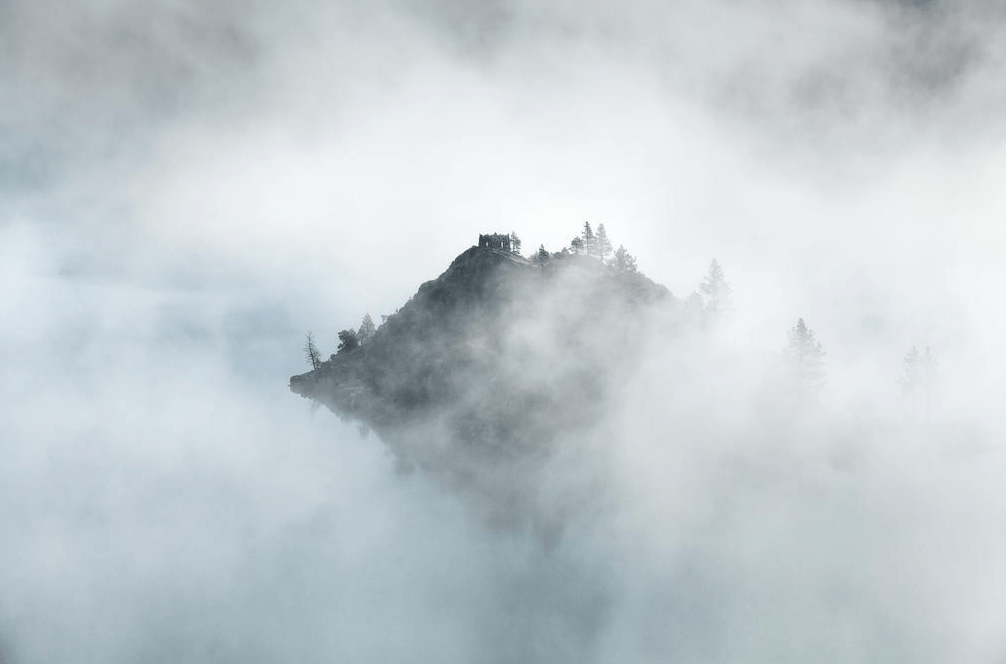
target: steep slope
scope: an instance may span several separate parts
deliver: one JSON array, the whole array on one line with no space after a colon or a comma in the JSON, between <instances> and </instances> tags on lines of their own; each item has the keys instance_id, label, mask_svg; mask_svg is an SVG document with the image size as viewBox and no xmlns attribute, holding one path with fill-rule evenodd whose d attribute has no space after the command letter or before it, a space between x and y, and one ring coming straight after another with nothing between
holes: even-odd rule
<instances>
[{"instance_id":1,"label":"steep slope","mask_svg":"<svg viewBox=\"0 0 1006 664\"><path fill-rule=\"evenodd\" d=\"M497 500L524 502L522 498L503 496L524 491L514 476L530 472L562 442L574 439L596 423L613 386L641 360L634 339L654 311L671 315L663 322L672 321L678 304L668 290L637 273L621 273L595 259L576 256L552 259L546 265L536 265L510 252L474 246L457 257L442 275L427 283L360 348L334 356L316 370L290 378L291 391L320 402L338 414L359 421L373 429L407 467L417 465L449 478L452 484L473 487Z\"/></svg>"}]
</instances>

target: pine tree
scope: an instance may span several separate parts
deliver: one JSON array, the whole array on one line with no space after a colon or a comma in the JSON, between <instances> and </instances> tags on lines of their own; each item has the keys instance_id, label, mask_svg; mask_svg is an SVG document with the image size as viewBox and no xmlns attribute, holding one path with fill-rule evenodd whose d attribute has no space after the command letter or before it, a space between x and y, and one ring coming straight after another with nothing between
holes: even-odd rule
<instances>
[{"instance_id":1,"label":"pine tree","mask_svg":"<svg viewBox=\"0 0 1006 664\"><path fill-rule=\"evenodd\" d=\"M583 249L587 256L594 256L596 252L596 238L589 222L585 221L580 237L582 242Z\"/></svg>"},{"instance_id":2,"label":"pine tree","mask_svg":"<svg viewBox=\"0 0 1006 664\"><path fill-rule=\"evenodd\" d=\"M510 235L511 243L511 251L514 253L519 255L521 251L521 245L522 243L520 239L517 235L515 231L512 231Z\"/></svg>"},{"instance_id":3,"label":"pine tree","mask_svg":"<svg viewBox=\"0 0 1006 664\"><path fill-rule=\"evenodd\" d=\"M823 386L825 377L823 359L826 354L814 333L801 317L797 323L789 332L788 344L784 352L788 361L790 373L801 396L817 394Z\"/></svg>"},{"instance_id":4,"label":"pine tree","mask_svg":"<svg viewBox=\"0 0 1006 664\"><path fill-rule=\"evenodd\" d=\"M729 283L725 279L723 270L717 260L713 259L708 272L699 287L699 291L705 297L705 318L707 323L714 324L720 320L729 309L731 302L731 289Z\"/></svg>"},{"instance_id":5,"label":"pine tree","mask_svg":"<svg viewBox=\"0 0 1006 664\"><path fill-rule=\"evenodd\" d=\"M310 332L306 334L306 340L304 348L305 357L314 370L318 369L321 365L322 362L320 353L314 341L313 334Z\"/></svg>"},{"instance_id":6,"label":"pine tree","mask_svg":"<svg viewBox=\"0 0 1006 664\"><path fill-rule=\"evenodd\" d=\"M604 224L603 223L598 226L595 242L598 256L604 262L609 254L612 253L612 244L608 238Z\"/></svg>"},{"instance_id":7,"label":"pine tree","mask_svg":"<svg viewBox=\"0 0 1006 664\"><path fill-rule=\"evenodd\" d=\"M357 332L357 336L360 346L368 342L376 331L376 327L369 313L367 313L363 318L360 326Z\"/></svg>"},{"instance_id":8,"label":"pine tree","mask_svg":"<svg viewBox=\"0 0 1006 664\"><path fill-rule=\"evenodd\" d=\"M543 265L549 261L550 257L549 253L542 244L532 257L532 261L536 264Z\"/></svg>"},{"instance_id":9,"label":"pine tree","mask_svg":"<svg viewBox=\"0 0 1006 664\"><path fill-rule=\"evenodd\" d=\"M621 245L614 253L612 264L617 268L620 273L627 274L637 274L638 270L635 258Z\"/></svg>"},{"instance_id":10,"label":"pine tree","mask_svg":"<svg viewBox=\"0 0 1006 664\"><path fill-rule=\"evenodd\" d=\"M584 252L584 244L583 240L579 237L574 237L570 244L570 248L573 254L580 254Z\"/></svg>"}]
</instances>

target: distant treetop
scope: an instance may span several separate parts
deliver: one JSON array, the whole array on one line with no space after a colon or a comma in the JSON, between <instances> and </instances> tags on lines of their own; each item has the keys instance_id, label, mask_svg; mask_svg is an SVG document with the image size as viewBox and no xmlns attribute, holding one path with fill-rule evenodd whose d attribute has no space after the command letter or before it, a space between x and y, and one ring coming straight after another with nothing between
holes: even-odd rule
<instances>
[{"instance_id":1,"label":"distant treetop","mask_svg":"<svg viewBox=\"0 0 1006 664\"><path fill-rule=\"evenodd\" d=\"M823 359L826 354L821 344L817 339L815 333L806 324L803 318L799 318L796 324L788 333L788 343L783 353L789 361L789 369L798 389L801 394L813 395L820 391L824 383L825 377L824 363Z\"/></svg>"}]
</instances>

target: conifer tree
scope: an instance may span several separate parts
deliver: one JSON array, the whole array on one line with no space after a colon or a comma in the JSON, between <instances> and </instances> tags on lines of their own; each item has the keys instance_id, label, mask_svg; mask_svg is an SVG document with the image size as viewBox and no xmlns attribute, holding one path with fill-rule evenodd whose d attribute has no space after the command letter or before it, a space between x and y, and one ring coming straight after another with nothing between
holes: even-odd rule
<instances>
[{"instance_id":1,"label":"conifer tree","mask_svg":"<svg viewBox=\"0 0 1006 664\"><path fill-rule=\"evenodd\" d=\"M550 257L549 253L542 244L532 257L532 261L537 264L543 265L549 261Z\"/></svg>"},{"instance_id":2,"label":"conifer tree","mask_svg":"<svg viewBox=\"0 0 1006 664\"><path fill-rule=\"evenodd\" d=\"M784 353L789 365L790 374L801 396L808 395L815 395L823 387L825 376L823 359L826 354L814 333L801 317L797 323L789 332L788 344Z\"/></svg>"},{"instance_id":3,"label":"conifer tree","mask_svg":"<svg viewBox=\"0 0 1006 664\"><path fill-rule=\"evenodd\" d=\"M584 244L583 240L579 237L574 237L570 244L570 248L573 254L580 254L584 252Z\"/></svg>"},{"instance_id":4,"label":"conifer tree","mask_svg":"<svg viewBox=\"0 0 1006 664\"><path fill-rule=\"evenodd\" d=\"M515 254L520 254L521 250L521 245L522 243L520 239L517 235L515 231L512 231L510 235L511 243L511 251Z\"/></svg>"},{"instance_id":5,"label":"conifer tree","mask_svg":"<svg viewBox=\"0 0 1006 664\"><path fill-rule=\"evenodd\" d=\"M606 260L608 254L612 253L612 245L607 235L604 224L603 223L598 226L595 243L598 256L602 261Z\"/></svg>"},{"instance_id":6,"label":"conifer tree","mask_svg":"<svg viewBox=\"0 0 1006 664\"><path fill-rule=\"evenodd\" d=\"M637 274L638 270L635 258L621 245L614 253L612 264L617 268L620 273L627 274Z\"/></svg>"},{"instance_id":7,"label":"conifer tree","mask_svg":"<svg viewBox=\"0 0 1006 664\"><path fill-rule=\"evenodd\" d=\"M699 287L699 291L705 297L705 317L707 322L713 324L720 320L729 309L731 302L731 289L729 283L725 279L723 270L717 260L713 259L708 272Z\"/></svg>"},{"instance_id":8,"label":"conifer tree","mask_svg":"<svg viewBox=\"0 0 1006 664\"><path fill-rule=\"evenodd\" d=\"M596 252L596 238L589 222L585 221L580 237L582 242L583 250L588 256L593 256Z\"/></svg>"},{"instance_id":9,"label":"conifer tree","mask_svg":"<svg viewBox=\"0 0 1006 664\"><path fill-rule=\"evenodd\" d=\"M313 334L310 332L306 334L306 340L304 348L305 357L313 369L318 369L321 365L322 362L320 353L314 341Z\"/></svg>"},{"instance_id":10,"label":"conifer tree","mask_svg":"<svg viewBox=\"0 0 1006 664\"><path fill-rule=\"evenodd\" d=\"M376 331L376 327L370 314L366 313L357 332L357 336L360 346L368 342Z\"/></svg>"}]
</instances>

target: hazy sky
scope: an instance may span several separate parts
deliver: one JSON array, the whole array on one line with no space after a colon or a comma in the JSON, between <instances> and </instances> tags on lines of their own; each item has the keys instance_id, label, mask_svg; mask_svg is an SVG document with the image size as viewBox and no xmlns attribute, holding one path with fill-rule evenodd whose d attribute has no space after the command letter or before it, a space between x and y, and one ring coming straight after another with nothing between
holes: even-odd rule
<instances>
[{"instance_id":1,"label":"hazy sky","mask_svg":"<svg viewBox=\"0 0 1006 664\"><path fill-rule=\"evenodd\" d=\"M0 647L10 664L29 662L235 661L513 662L1000 661L1006 648L995 599L1003 584L998 397L1006 320L999 304L1005 281L1006 7L990 1L757 0L476 2L419 0L377 2L5 1L0 4L0 480ZM395 309L485 231L516 230L529 250L567 245L584 220L599 223L638 257L641 270L683 298L695 288L713 256L723 264L736 296L730 351L757 362L783 347L787 328L803 315L829 351L828 404L837 412L895 401L900 358L911 344L934 346L947 374L943 420L982 434L978 457L908 445L894 434L875 442L862 472L842 474L829 465L772 448L726 469L717 461L745 441L746 415L724 419L706 368L682 366L678 388L653 391L658 373L626 388L636 405L609 418L622 443L603 457L614 505L610 514L573 523L559 548L546 552L531 534L487 530L461 498L417 475L400 477L380 444L286 391L288 376L303 371L302 334L311 329L330 353L338 330ZM804 432L809 440L856 439L856 430Z\"/></svg>"}]
</instances>

